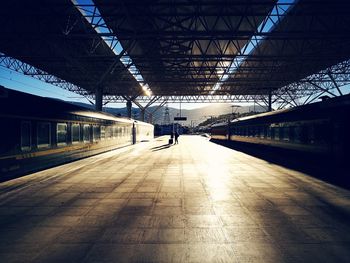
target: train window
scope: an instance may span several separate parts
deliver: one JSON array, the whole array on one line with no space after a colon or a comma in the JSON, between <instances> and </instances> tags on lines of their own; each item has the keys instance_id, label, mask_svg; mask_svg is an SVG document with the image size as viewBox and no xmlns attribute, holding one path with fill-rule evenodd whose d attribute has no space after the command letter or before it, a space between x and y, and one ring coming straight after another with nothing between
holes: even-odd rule
<instances>
[{"instance_id":1,"label":"train window","mask_svg":"<svg viewBox=\"0 0 350 263\"><path fill-rule=\"evenodd\" d=\"M296 127L292 126L290 127L289 128L289 139L291 142L295 142L295 128Z\"/></svg>"},{"instance_id":2,"label":"train window","mask_svg":"<svg viewBox=\"0 0 350 263\"><path fill-rule=\"evenodd\" d=\"M307 127L308 139L308 143L313 144L315 143L315 129L314 125L310 124Z\"/></svg>"},{"instance_id":3,"label":"train window","mask_svg":"<svg viewBox=\"0 0 350 263\"><path fill-rule=\"evenodd\" d=\"M275 139L275 135L276 129L275 127L271 127L270 129L271 135L271 139L274 140Z\"/></svg>"},{"instance_id":4,"label":"train window","mask_svg":"<svg viewBox=\"0 0 350 263\"><path fill-rule=\"evenodd\" d=\"M261 127L257 126L255 128L255 137L260 137Z\"/></svg>"},{"instance_id":5,"label":"train window","mask_svg":"<svg viewBox=\"0 0 350 263\"><path fill-rule=\"evenodd\" d=\"M67 124L65 123L57 123L57 130L56 128L57 134L57 145L59 146L66 145L67 143Z\"/></svg>"},{"instance_id":6,"label":"train window","mask_svg":"<svg viewBox=\"0 0 350 263\"><path fill-rule=\"evenodd\" d=\"M265 128L266 127L262 126L260 128L260 138L264 138L265 136Z\"/></svg>"},{"instance_id":7,"label":"train window","mask_svg":"<svg viewBox=\"0 0 350 263\"><path fill-rule=\"evenodd\" d=\"M83 139L85 143L90 142L90 125L86 124L83 126Z\"/></svg>"},{"instance_id":8,"label":"train window","mask_svg":"<svg viewBox=\"0 0 350 263\"><path fill-rule=\"evenodd\" d=\"M103 140L105 139L106 133L106 127L105 126L101 126L100 129L100 139Z\"/></svg>"},{"instance_id":9,"label":"train window","mask_svg":"<svg viewBox=\"0 0 350 263\"><path fill-rule=\"evenodd\" d=\"M113 128L113 137L116 138L118 137L118 129L115 125Z\"/></svg>"},{"instance_id":10,"label":"train window","mask_svg":"<svg viewBox=\"0 0 350 263\"><path fill-rule=\"evenodd\" d=\"M274 139L276 140L280 140L281 138L281 133L283 132L281 128L279 127L275 127L273 128L274 130Z\"/></svg>"},{"instance_id":11,"label":"train window","mask_svg":"<svg viewBox=\"0 0 350 263\"><path fill-rule=\"evenodd\" d=\"M27 151L31 150L31 123L28 121L23 121L21 124L21 150L23 151Z\"/></svg>"},{"instance_id":12,"label":"train window","mask_svg":"<svg viewBox=\"0 0 350 263\"><path fill-rule=\"evenodd\" d=\"M252 133L253 137L257 137L258 131L259 128L255 126L253 128L253 135Z\"/></svg>"},{"instance_id":13,"label":"train window","mask_svg":"<svg viewBox=\"0 0 350 263\"><path fill-rule=\"evenodd\" d=\"M114 126L110 126L110 136L111 138L115 138L116 134L115 135L115 130Z\"/></svg>"},{"instance_id":14,"label":"train window","mask_svg":"<svg viewBox=\"0 0 350 263\"><path fill-rule=\"evenodd\" d=\"M281 133L280 135L280 139L285 141L289 141L289 127L281 127L280 129Z\"/></svg>"},{"instance_id":15,"label":"train window","mask_svg":"<svg viewBox=\"0 0 350 263\"><path fill-rule=\"evenodd\" d=\"M271 139L272 133L272 131L271 133L272 129L269 125L266 129L266 137L267 139Z\"/></svg>"},{"instance_id":16,"label":"train window","mask_svg":"<svg viewBox=\"0 0 350 263\"><path fill-rule=\"evenodd\" d=\"M236 135L237 133L237 129L234 127L229 127L230 133L230 135Z\"/></svg>"},{"instance_id":17,"label":"train window","mask_svg":"<svg viewBox=\"0 0 350 263\"><path fill-rule=\"evenodd\" d=\"M73 145L74 143L78 143L80 140L80 125L78 124L72 124L71 128L72 132L72 141Z\"/></svg>"},{"instance_id":18,"label":"train window","mask_svg":"<svg viewBox=\"0 0 350 263\"><path fill-rule=\"evenodd\" d=\"M119 129L116 125L114 128L114 129L115 134L114 132L115 136L114 134L115 138L118 138L119 136Z\"/></svg>"},{"instance_id":19,"label":"train window","mask_svg":"<svg viewBox=\"0 0 350 263\"><path fill-rule=\"evenodd\" d=\"M283 140L284 136L284 131L283 127L276 128L278 129L279 136L279 140Z\"/></svg>"},{"instance_id":20,"label":"train window","mask_svg":"<svg viewBox=\"0 0 350 263\"><path fill-rule=\"evenodd\" d=\"M305 125L303 125L299 128L301 129L300 132L300 142L305 144L309 143L308 132L307 126Z\"/></svg>"},{"instance_id":21,"label":"train window","mask_svg":"<svg viewBox=\"0 0 350 263\"><path fill-rule=\"evenodd\" d=\"M295 126L294 129L294 141L297 143L302 143L303 141L304 134L303 131L303 126Z\"/></svg>"},{"instance_id":22,"label":"train window","mask_svg":"<svg viewBox=\"0 0 350 263\"><path fill-rule=\"evenodd\" d=\"M49 147L51 143L51 127L50 123L44 122L39 122L37 125L37 144L38 148L40 148Z\"/></svg>"},{"instance_id":23,"label":"train window","mask_svg":"<svg viewBox=\"0 0 350 263\"><path fill-rule=\"evenodd\" d=\"M269 128L265 126L263 130L264 130L264 138L268 138L269 136L268 137L268 132Z\"/></svg>"},{"instance_id":24,"label":"train window","mask_svg":"<svg viewBox=\"0 0 350 263\"><path fill-rule=\"evenodd\" d=\"M248 129L248 135L250 138L253 134L253 127L249 126Z\"/></svg>"},{"instance_id":25,"label":"train window","mask_svg":"<svg viewBox=\"0 0 350 263\"><path fill-rule=\"evenodd\" d=\"M112 126L107 126L105 130L105 137L108 139L112 138L113 135Z\"/></svg>"},{"instance_id":26,"label":"train window","mask_svg":"<svg viewBox=\"0 0 350 263\"><path fill-rule=\"evenodd\" d=\"M94 125L93 128L93 141L95 142L99 140L100 138L100 126Z\"/></svg>"},{"instance_id":27,"label":"train window","mask_svg":"<svg viewBox=\"0 0 350 263\"><path fill-rule=\"evenodd\" d=\"M325 123L320 123L322 124L316 124L314 128L315 136L315 143L320 144L326 144L327 142L327 138L329 138L330 134L329 130L329 126Z\"/></svg>"}]
</instances>

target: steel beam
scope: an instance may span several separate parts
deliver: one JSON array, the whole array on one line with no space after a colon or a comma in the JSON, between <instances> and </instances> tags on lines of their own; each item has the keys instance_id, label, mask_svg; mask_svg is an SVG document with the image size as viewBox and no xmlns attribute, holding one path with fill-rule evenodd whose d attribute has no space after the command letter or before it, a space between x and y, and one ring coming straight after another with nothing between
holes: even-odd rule
<instances>
[{"instance_id":1,"label":"steel beam","mask_svg":"<svg viewBox=\"0 0 350 263\"><path fill-rule=\"evenodd\" d=\"M279 100L281 104L287 101L292 102L287 105L292 105L310 103L316 100L323 94L327 93L332 97L345 94L342 90L346 85L350 84L350 60L348 60L337 64L301 80L290 84L272 92L280 99L271 104L277 104ZM70 91L74 92L85 97L91 101L95 99L94 95L80 87L56 77L46 72L8 56L0 54L0 66L23 74ZM187 103L204 103L249 102L261 102L267 104L266 95L262 94L239 95L222 94L220 95L195 95L153 96L149 97L143 96L138 96L136 100L140 103L149 103L156 97L160 97L170 103L176 103L180 102ZM112 95L104 94L105 101L114 102L124 102L136 99L136 97L121 95ZM192 93L196 91L184 88L185 92ZM131 106L128 115L131 117ZM224 92L230 92L229 89ZM198 92L206 92L203 90ZM106 89L104 92L107 93ZM244 93L243 89L241 92Z\"/></svg>"},{"instance_id":2,"label":"steel beam","mask_svg":"<svg viewBox=\"0 0 350 263\"><path fill-rule=\"evenodd\" d=\"M272 93L270 89L268 96L268 111L272 111Z\"/></svg>"},{"instance_id":3,"label":"steel beam","mask_svg":"<svg viewBox=\"0 0 350 263\"><path fill-rule=\"evenodd\" d=\"M127 110L127 117L129 118L133 117L131 116L132 114L132 104L131 100L127 100L126 104Z\"/></svg>"},{"instance_id":4,"label":"steel beam","mask_svg":"<svg viewBox=\"0 0 350 263\"><path fill-rule=\"evenodd\" d=\"M0 52L0 66L34 78L39 80L53 85L78 94L84 96L88 95L90 93L78 86L64 80L48 73L42 70L28 64L14 58L7 56Z\"/></svg>"},{"instance_id":5,"label":"steel beam","mask_svg":"<svg viewBox=\"0 0 350 263\"><path fill-rule=\"evenodd\" d=\"M97 87L95 91L95 109L98 111L102 111L103 99L103 91L102 87Z\"/></svg>"}]
</instances>

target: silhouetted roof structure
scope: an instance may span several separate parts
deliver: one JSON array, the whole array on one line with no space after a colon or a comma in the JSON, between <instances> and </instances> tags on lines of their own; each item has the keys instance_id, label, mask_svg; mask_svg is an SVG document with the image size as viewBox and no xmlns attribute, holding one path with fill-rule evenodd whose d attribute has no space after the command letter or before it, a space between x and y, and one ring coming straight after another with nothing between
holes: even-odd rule
<instances>
[{"instance_id":1,"label":"silhouetted roof structure","mask_svg":"<svg viewBox=\"0 0 350 263\"><path fill-rule=\"evenodd\" d=\"M208 95L235 58L246 60L234 71L214 94L266 94L272 89L277 89L337 63L350 58L350 18L349 14L350 2L345 0L300 0L284 15L274 14L281 21L266 33L258 28L266 19L276 4L276 0L247 1L239 0L208 0L204 1L182 0L169 1L163 0L129 0L111 1L93 0L99 11L84 16L70 0L15 1L11 3L2 3L0 21L2 25L0 32L0 51L92 92L102 85L104 94L133 96L141 93L141 87L130 72L120 60L121 56L114 53L102 38L116 36L150 88L154 95ZM102 18L111 32L96 32L86 18L91 20ZM254 35L260 39L260 45L248 54L241 52ZM95 9L87 3L86 8Z\"/></svg>"},{"instance_id":2,"label":"silhouetted roof structure","mask_svg":"<svg viewBox=\"0 0 350 263\"><path fill-rule=\"evenodd\" d=\"M228 92L240 94L248 91L252 94L266 94L269 89L277 89L311 75L350 58L350 29L348 25L350 24L350 2L342 0L328 1L306 0L300 0L290 11L286 17L271 31L261 43L261 45L253 51L235 73L231 75L228 83L222 87Z\"/></svg>"},{"instance_id":3,"label":"silhouetted roof structure","mask_svg":"<svg viewBox=\"0 0 350 263\"><path fill-rule=\"evenodd\" d=\"M255 33L259 25L272 9L276 1L271 0L255 1L188 1L184 0L170 1L122 1L122 4L111 1L96 0L95 2L107 24L119 38L124 46L130 46L134 44L129 53L146 81L152 89L153 93L164 95L187 94L207 94L219 79L218 68L224 68L239 53L241 49Z\"/></svg>"},{"instance_id":4,"label":"silhouetted roof structure","mask_svg":"<svg viewBox=\"0 0 350 263\"><path fill-rule=\"evenodd\" d=\"M104 85L104 93L119 94L131 93L140 90L138 83L124 66L119 59L95 31L70 0L57 0L35 1L8 1L1 3L0 16L1 27L0 32L0 51L7 55L15 58L83 88L93 93L98 85Z\"/></svg>"}]
</instances>

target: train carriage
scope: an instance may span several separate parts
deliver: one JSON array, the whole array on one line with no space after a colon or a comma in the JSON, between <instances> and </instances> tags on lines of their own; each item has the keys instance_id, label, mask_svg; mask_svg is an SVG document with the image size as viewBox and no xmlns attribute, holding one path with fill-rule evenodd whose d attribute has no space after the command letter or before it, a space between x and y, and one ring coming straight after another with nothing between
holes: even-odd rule
<instances>
[{"instance_id":1,"label":"train carriage","mask_svg":"<svg viewBox=\"0 0 350 263\"><path fill-rule=\"evenodd\" d=\"M1 178L23 174L81 158L108 151L117 148L127 146L140 141L153 139L153 125L125 118L117 117L111 114L89 110L79 106L57 100L35 96L16 91L1 88L0 108L0 119L1 123L0 136L1 140L0 155L0 172Z\"/></svg>"},{"instance_id":2,"label":"train carriage","mask_svg":"<svg viewBox=\"0 0 350 263\"><path fill-rule=\"evenodd\" d=\"M136 133L136 142L139 142L148 141L154 138L154 126L151 124L143 122L137 121L135 121Z\"/></svg>"},{"instance_id":3,"label":"train carriage","mask_svg":"<svg viewBox=\"0 0 350 263\"><path fill-rule=\"evenodd\" d=\"M346 95L340 97L329 99L325 101L283 110L274 111L236 119L228 123L213 125L211 130L213 139L222 140L226 139L234 142L238 142L263 145L316 154L327 156L338 162L345 163L345 158L350 146L350 121L350 95Z\"/></svg>"},{"instance_id":4,"label":"train carriage","mask_svg":"<svg viewBox=\"0 0 350 263\"><path fill-rule=\"evenodd\" d=\"M216 123L211 126L211 138L221 140L225 140L229 139L229 131L228 122L219 122L221 123Z\"/></svg>"}]
</instances>

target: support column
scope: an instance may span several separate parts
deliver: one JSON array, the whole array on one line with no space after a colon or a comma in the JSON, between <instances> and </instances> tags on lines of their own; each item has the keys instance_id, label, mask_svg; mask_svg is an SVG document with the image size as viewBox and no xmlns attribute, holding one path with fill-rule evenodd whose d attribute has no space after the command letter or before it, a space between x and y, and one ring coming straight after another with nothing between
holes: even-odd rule
<instances>
[{"instance_id":1,"label":"support column","mask_svg":"<svg viewBox=\"0 0 350 263\"><path fill-rule=\"evenodd\" d=\"M141 108L143 109L140 109L140 120L144 122L145 120L145 108Z\"/></svg>"},{"instance_id":2,"label":"support column","mask_svg":"<svg viewBox=\"0 0 350 263\"><path fill-rule=\"evenodd\" d=\"M129 100L126 102L127 112L127 117L131 118L132 107L132 103L131 100Z\"/></svg>"},{"instance_id":3,"label":"support column","mask_svg":"<svg viewBox=\"0 0 350 263\"><path fill-rule=\"evenodd\" d=\"M270 89L268 96L268 110L269 112L272 111L272 93Z\"/></svg>"},{"instance_id":4,"label":"support column","mask_svg":"<svg viewBox=\"0 0 350 263\"><path fill-rule=\"evenodd\" d=\"M101 87L97 87L95 91L95 109L98 111L102 111L103 97L103 89Z\"/></svg>"}]
</instances>

